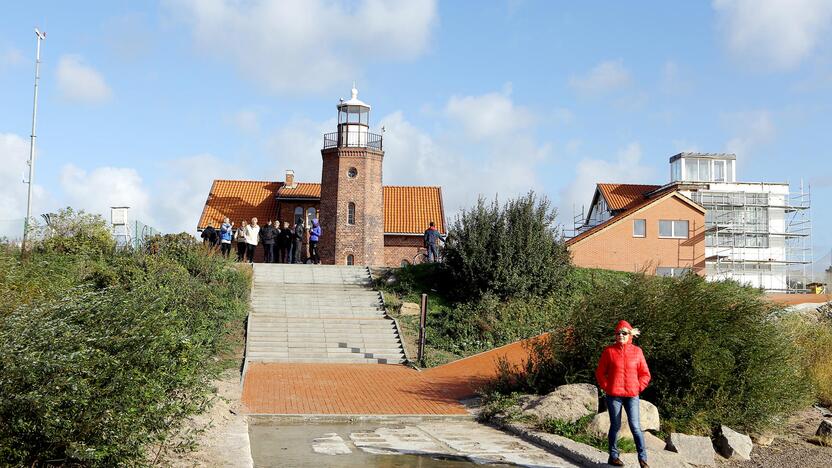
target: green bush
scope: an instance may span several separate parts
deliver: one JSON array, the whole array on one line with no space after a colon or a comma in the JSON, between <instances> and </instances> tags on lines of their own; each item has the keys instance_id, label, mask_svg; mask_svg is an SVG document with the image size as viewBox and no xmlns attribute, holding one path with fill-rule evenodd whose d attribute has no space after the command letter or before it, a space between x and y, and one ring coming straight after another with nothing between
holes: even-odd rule
<instances>
[{"instance_id":1,"label":"green bush","mask_svg":"<svg viewBox=\"0 0 832 468\"><path fill-rule=\"evenodd\" d=\"M73 254L84 253L98 255L111 252L115 247L115 242L105 220L100 215L87 213L82 210L77 212L68 207L58 211L58 213L51 216L49 225L33 223L30 229L35 240L39 240L38 247L39 251Z\"/></svg>"},{"instance_id":2,"label":"green bush","mask_svg":"<svg viewBox=\"0 0 832 468\"><path fill-rule=\"evenodd\" d=\"M481 198L474 208L462 212L452 225L444 253L450 283L454 286L457 297L467 299L476 298L489 292L501 299L533 295L547 295L555 290L568 273L570 262L568 252L554 225L556 213L546 198L539 199L531 192L526 196L511 200L501 207L496 200L489 205Z\"/></svg>"},{"instance_id":3,"label":"green bush","mask_svg":"<svg viewBox=\"0 0 832 468\"><path fill-rule=\"evenodd\" d=\"M185 419L204 410L211 400L211 381L222 368L218 358L229 350L245 316L249 283L245 275L221 257L204 255L196 242L172 255L162 251L152 254L114 252L110 247L97 248L92 241L81 248L70 239L60 239L53 233L24 262L13 253L0 252L0 292L7 301L0 322L0 465L80 464L86 466L144 465L154 458L147 451L168 448Z\"/></svg>"},{"instance_id":4,"label":"green bush","mask_svg":"<svg viewBox=\"0 0 832 468\"><path fill-rule=\"evenodd\" d=\"M783 317L780 324L782 331L792 337L801 353L802 361L814 390L815 396L819 403L827 407L832 407L832 319L810 315L790 314Z\"/></svg>"},{"instance_id":5,"label":"green bush","mask_svg":"<svg viewBox=\"0 0 832 468\"><path fill-rule=\"evenodd\" d=\"M672 279L633 275L616 280L598 283L593 287L594 293L583 297L562 324L554 327L550 339L534 350L526 378L518 381L541 393L550 391L556 385L578 382L594 383L594 371L603 348L612 342L612 331L618 320L625 319L643 331L638 342L646 356L653 378L643 397L657 404L662 414L666 429L707 435L716 424L723 424L750 431L774 424L787 414L807 403L810 392L797 348L788 336L781 331L773 317L777 309L758 291L740 286L733 282L709 282L695 275Z\"/></svg>"}]
</instances>

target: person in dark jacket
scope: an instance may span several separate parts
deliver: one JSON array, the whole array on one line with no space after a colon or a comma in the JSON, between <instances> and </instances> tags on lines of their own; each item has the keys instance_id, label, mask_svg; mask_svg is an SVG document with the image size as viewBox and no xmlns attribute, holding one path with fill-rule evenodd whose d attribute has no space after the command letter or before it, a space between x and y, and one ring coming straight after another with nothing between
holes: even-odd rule
<instances>
[{"instance_id":1,"label":"person in dark jacket","mask_svg":"<svg viewBox=\"0 0 832 468\"><path fill-rule=\"evenodd\" d=\"M322 234L322 230L319 224L319 220L317 218L312 220L313 226L310 233L309 243L310 249L310 257L312 260L313 264L320 264L320 260L317 249L318 243Z\"/></svg>"},{"instance_id":2,"label":"person in dark jacket","mask_svg":"<svg viewBox=\"0 0 832 468\"><path fill-rule=\"evenodd\" d=\"M305 229L301 220L298 219L294 228L293 235L293 262L297 264L302 263L302 247L303 241L305 234Z\"/></svg>"},{"instance_id":3,"label":"person in dark jacket","mask_svg":"<svg viewBox=\"0 0 832 468\"><path fill-rule=\"evenodd\" d=\"M632 343L632 339L640 334L639 330L631 326L627 321L621 320L615 328L615 344L606 347L603 351L595 373L597 382L606 395L606 400L610 422L610 430L608 435L609 447L609 464L616 466L625 466L620 459L617 444L618 433L620 429L622 407L626 411L630 429L637 447L639 463L641 467L648 467L646 447L640 425L639 396L650 382L651 376L642 349Z\"/></svg>"},{"instance_id":4,"label":"person in dark jacket","mask_svg":"<svg viewBox=\"0 0 832 468\"><path fill-rule=\"evenodd\" d=\"M277 231L272 224L272 220L269 220L266 225L261 229L259 234L261 243L263 244L264 254L264 263L273 263L274 257L274 246L277 236Z\"/></svg>"},{"instance_id":5,"label":"person in dark jacket","mask_svg":"<svg viewBox=\"0 0 832 468\"><path fill-rule=\"evenodd\" d=\"M435 226L435 222L432 220L429 224L429 228L424 232L424 245L427 251L427 256L428 262L434 262L438 261L438 243L440 239L440 235Z\"/></svg>"},{"instance_id":6,"label":"person in dark jacket","mask_svg":"<svg viewBox=\"0 0 832 468\"><path fill-rule=\"evenodd\" d=\"M234 241L236 242L237 250L237 262L243 262L245 258L246 248L245 233L245 229L247 225L247 221L242 220L240 227L235 230L234 237Z\"/></svg>"},{"instance_id":7,"label":"person in dark jacket","mask_svg":"<svg viewBox=\"0 0 832 468\"><path fill-rule=\"evenodd\" d=\"M277 241L278 251L278 263L290 263L290 254L292 239L292 231L290 228L290 224L288 221L284 221L282 227L279 232Z\"/></svg>"},{"instance_id":8,"label":"person in dark jacket","mask_svg":"<svg viewBox=\"0 0 832 468\"><path fill-rule=\"evenodd\" d=\"M216 229L209 223L207 227L203 231L201 235L204 244L212 248L217 244L218 235Z\"/></svg>"}]
</instances>

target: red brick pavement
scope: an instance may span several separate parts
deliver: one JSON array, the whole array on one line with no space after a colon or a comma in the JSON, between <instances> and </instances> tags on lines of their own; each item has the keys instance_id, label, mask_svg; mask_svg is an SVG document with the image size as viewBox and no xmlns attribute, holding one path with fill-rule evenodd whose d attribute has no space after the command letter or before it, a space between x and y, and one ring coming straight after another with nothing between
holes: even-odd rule
<instances>
[{"instance_id":1,"label":"red brick pavement","mask_svg":"<svg viewBox=\"0 0 832 468\"><path fill-rule=\"evenodd\" d=\"M466 415L466 410L457 400L474 395L476 389L495 375L497 359L502 356L515 365L523 362L527 355L524 341L512 344L422 372L401 365L292 363L249 363L245 379L242 398L245 407L250 414L298 415Z\"/></svg>"}]
</instances>

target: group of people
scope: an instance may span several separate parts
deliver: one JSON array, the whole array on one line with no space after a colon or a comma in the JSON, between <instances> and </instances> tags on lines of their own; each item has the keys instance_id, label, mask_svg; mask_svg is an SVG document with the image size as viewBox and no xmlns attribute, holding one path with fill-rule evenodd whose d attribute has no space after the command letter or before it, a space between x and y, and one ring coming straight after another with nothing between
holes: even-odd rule
<instances>
[{"instance_id":1,"label":"group of people","mask_svg":"<svg viewBox=\"0 0 832 468\"><path fill-rule=\"evenodd\" d=\"M302 220L297 219L293 228L287 220L281 225L277 220L273 222L269 220L265 226L260 226L256 217L252 218L250 223L244 220L235 228L234 223L226 217L218 230L210 224L204 229L201 235L204 243L214 248L218 246L223 256L229 257L232 249L232 244L236 242L237 261L253 263L258 245L262 246L264 263L304 263L308 260L316 264L320 264L320 258L318 252L318 245L323 233L318 219L313 219L311 229L307 229ZM304 248L306 244L309 252Z\"/></svg>"}]
</instances>

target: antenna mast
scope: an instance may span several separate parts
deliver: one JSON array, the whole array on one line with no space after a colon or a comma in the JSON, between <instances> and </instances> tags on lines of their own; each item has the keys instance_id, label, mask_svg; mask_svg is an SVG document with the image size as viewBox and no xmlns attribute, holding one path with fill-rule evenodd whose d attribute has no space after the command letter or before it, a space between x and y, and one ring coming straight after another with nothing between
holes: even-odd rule
<instances>
[{"instance_id":1,"label":"antenna mast","mask_svg":"<svg viewBox=\"0 0 832 468\"><path fill-rule=\"evenodd\" d=\"M32 127L30 145L30 153L28 162L29 168L28 188L27 207L26 217L24 221L24 230L21 251L25 253L29 234L29 225L31 217L32 191L34 170L35 154L36 127L39 77L40 55L41 43L46 37L46 33L42 32L35 28L35 33L37 37L36 59L32 123Z\"/></svg>"}]
</instances>

